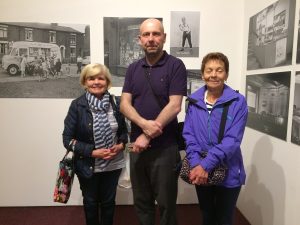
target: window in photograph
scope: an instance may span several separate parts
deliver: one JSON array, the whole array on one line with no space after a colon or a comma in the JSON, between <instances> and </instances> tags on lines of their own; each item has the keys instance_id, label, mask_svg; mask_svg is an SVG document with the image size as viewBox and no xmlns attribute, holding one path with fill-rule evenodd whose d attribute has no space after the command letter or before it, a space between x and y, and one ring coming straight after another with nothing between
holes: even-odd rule
<instances>
[{"instance_id":1,"label":"window in photograph","mask_svg":"<svg viewBox=\"0 0 300 225\"><path fill-rule=\"evenodd\" d=\"M7 38L7 26L0 25L0 38Z\"/></svg>"},{"instance_id":2,"label":"window in photograph","mask_svg":"<svg viewBox=\"0 0 300 225\"><path fill-rule=\"evenodd\" d=\"M41 55L45 58L50 58L51 57L51 53L50 48L41 48L40 51L41 51Z\"/></svg>"},{"instance_id":3,"label":"window in photograph","mask_svg":"<svg viewBox=\"0 0 300 225\"><path fill-rule=\"evenodd\" d=\"M39 53L39 49L36 47L29 47L29 56L36 57L38 57Z\"/></svg>"},{"instance_id":4,"label":"window in photograph","mask_svg":"<svg viewBox=\"0 0 300 225\"><path fill-rule=\"evenodd\" d=\"M27 28L25 28L25 40L28 41L33 41L33 29Z\"/></svg>"},{"instance_id":5,"label":"window in photograph","mask_svg":"<svg viewBox=\"0 0 300 225\"><path fill-rule=\"evenodd\" d=\"M283 11L279 13L276 16L275 14L274 21L274 27L275 35L276 37L280 37L284 31L286 28L287 30L287 26L288 24L286 22L286 10L283 10Z\"/></svg>"},{"instance_id":6,"label":"window in photograph","mask_svg":"<svg viewBox=\"0 0 300 225\"><path fill-rule=\"evenodd\" d=\"M49 31L49 42L52 43L56 43L56 32L54 31Z\"/></svg>"},{"instance_id":7,"label":"window in photograph","mask_svg":"<svg viewBox=\"0 0 300 225\"><path fill-rule=\"evenodd\" d=\"M28 54L28 49L26 48L19 48L19 56L29 55Z\"/></svg>"},{"instance_id":8,"label":"window in photograph","mask_svg":"<svg viewBox=\"0 0 300 225\"><path fill-rule=\"evenodd\" d=\"M76 34L71 34L70 37L70 45L76 45Z\"/></svg>"},{"instance_id":9,"label":"window in photograph","mask_svg":"<svg viewBox=\"0 0 300 225\"><path fill-rule=\"evenodd\" d=\"M70 57L72 58L76 58L76 48L75 47L71 47L70 50Z\"/></svg>"},{"instance_id":10,"label":"window in photograph","mask_svg":"<svg viewBox=\"0 0 300 225\"><path fill-rule=\"evenodd\" d=\"M8 43L0 43L0 54L7 54L8 52Z\"/></svg>"},{"instance_id":11,"label":"window in photograph","mask_svg":"<svg viewBox=\"0 0 300 225\"><path fill-rule=\"evenodd\" d=\"M18 49L17 48L13 48L11 51L10 55L13 56L18 56Z\"/></svg>"},{"instance_id":12,"label":"window in photograph","mask_svg":"<svg viewBox=\"0 0 300 225\"><path fill-rule=\"evenodd\" d=\"M251 90L251 86L249 86L248 89L250 89L250 90L247 90L247 99L248 107L251 108L255 109L257 105L256 102L257 95L256 93L251 91Z\"/></svg>"}]
</instances>

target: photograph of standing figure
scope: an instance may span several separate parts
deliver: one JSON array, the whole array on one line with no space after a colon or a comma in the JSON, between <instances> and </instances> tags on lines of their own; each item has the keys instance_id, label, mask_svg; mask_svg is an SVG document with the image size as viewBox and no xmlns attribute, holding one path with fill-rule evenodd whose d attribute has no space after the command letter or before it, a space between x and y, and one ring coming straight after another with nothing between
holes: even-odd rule
<instances>
[{"instance_id":1,"label":"photograph of standing figure","mask_svg":"<svg viewBox=\"0 0 300 225\"><path fill-rule=\"evenodd\" d=\"M179 24L179 29L183 32L182 35L182 49L181 47L180 51L184 51L185 44L186 38L188 41L188 43L191 50L192 50L191 34L191 30L189 26L186 22L186 18L184 17L182 17L182 23Z\"/></svg>"},{"instance_id":2,"label":"photograph of standing figure","mask_svg":"<svg viewBox=\"0 0 300 225\"><path fill-rule=\"evenodd\" d=\"M171 22L170 27L171 31L170 46L170 51L171 55L178 57L199 57L199 42L200 12L171 12Z\"/></svg>"}]
</instances>

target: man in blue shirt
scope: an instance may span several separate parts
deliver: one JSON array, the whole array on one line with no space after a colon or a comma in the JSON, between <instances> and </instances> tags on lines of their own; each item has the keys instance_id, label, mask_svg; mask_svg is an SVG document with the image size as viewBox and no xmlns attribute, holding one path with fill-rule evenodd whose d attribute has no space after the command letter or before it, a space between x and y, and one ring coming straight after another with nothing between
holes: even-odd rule
<instances>
[{"instance_id":1,"label":"man in blue shirt","mask_svg":"<svg viewBox=\"0 0 300 225\"><path fill-rule=\"evenodd\" d=\"M160 212L160 225L176 225L176 207L178 176L177 166L180 159L177 142L177 125L178 127L177 115L181 110L182 97L186 95L187 79L187 74L186 69L182 61L170 55L162 49L167 38L162 23L156 19L147 19L140 26L139 42L145 53L145 57L131 64L128 69L126 74L121 101L121 111L131 122L131 133L132 151L130 155L130 169L134 201L135 208L141 225L155 225L155 201L157 202Z\"/></svg>"}]
</instances>

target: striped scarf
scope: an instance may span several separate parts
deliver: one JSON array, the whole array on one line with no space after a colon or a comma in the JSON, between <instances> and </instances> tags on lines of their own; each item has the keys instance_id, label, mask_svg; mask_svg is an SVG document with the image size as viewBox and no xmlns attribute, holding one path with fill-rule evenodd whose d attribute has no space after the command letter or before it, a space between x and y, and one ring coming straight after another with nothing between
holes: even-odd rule
<instances>
[{"instance_id":1,"label":"striped scarf","mask_svg":"<svg viewBox=\"0 0 300 225\"><path fill-rule=\"evenodd\" d=\"M90 93L86 91L86 97L88 101L89 106L92 111L94 115L93 126L95 145L96 148L108 148L112 147L113 143L113 139L112 132L109 121L108 120L107 113L109 109L110 105L110 99L109 101L110 94L107 92L104 94L102 99L99 99Z\"/></svg>"}]
</instances>

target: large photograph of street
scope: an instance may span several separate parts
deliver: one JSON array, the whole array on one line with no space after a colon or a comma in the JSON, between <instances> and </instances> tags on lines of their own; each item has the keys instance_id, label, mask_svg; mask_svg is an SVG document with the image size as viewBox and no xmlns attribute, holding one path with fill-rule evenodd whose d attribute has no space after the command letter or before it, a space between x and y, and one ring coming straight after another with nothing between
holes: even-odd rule
<instances>
[{"instance_id":1,"label":"large photograph of street","mask_svg":"<svg viewBox=\"0 0 300 225\"><path fill-rule=\"evenodd\" d=\"M0 98L77 98L83 91L79 84L79 76L83 66L90 63L90 29L89 25L83 24L34 23L16 22L0 22Z\"/></svg>"}]
</instances>

